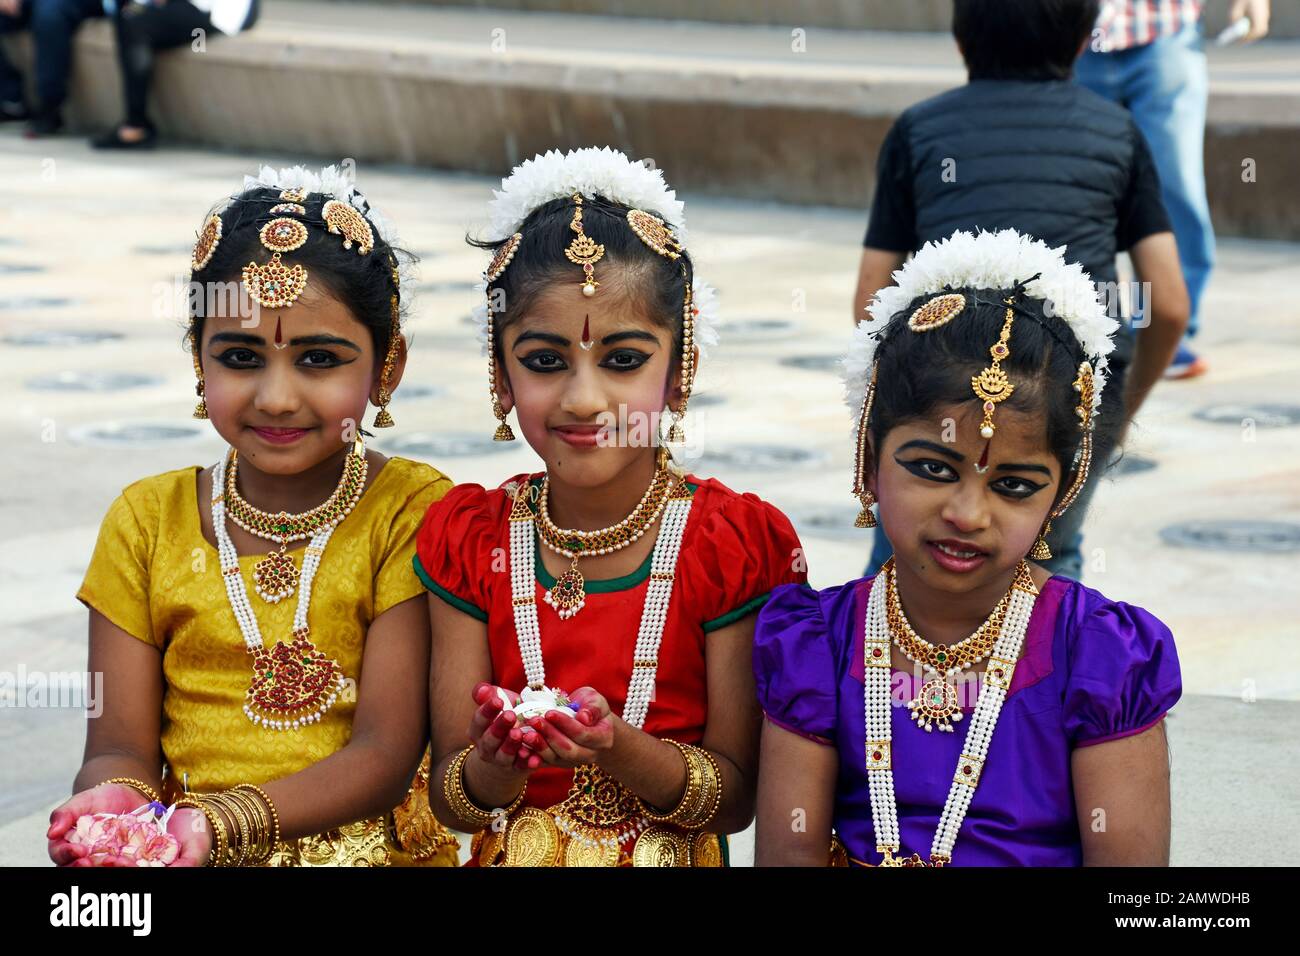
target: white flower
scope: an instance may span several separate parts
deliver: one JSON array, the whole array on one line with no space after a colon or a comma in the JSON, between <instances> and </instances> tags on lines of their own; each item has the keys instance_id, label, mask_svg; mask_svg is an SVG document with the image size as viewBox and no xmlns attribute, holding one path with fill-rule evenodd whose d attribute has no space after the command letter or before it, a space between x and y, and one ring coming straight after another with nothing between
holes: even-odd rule
<instances>
[{"instance_id":1,"label":"white flower","mask_svg":"<svg viewBox=\"0 0 1300 956\"><path fill-rule=\"evenodd\" d=\"M844 363L845 398L854 416L855 430L880 333L893 315L905 309L916 297L936 294L947 288L1008 289L1036 274L1040 276L1025 285L1026 296L1044 300L1048 311L1064 319L1093 363L1095 382L1093 414L1099 410L1108 364L1106 357L1114 348L1113 337L1120 323L1108 315L1094 283L1079 264L1064 261L1065 246L1054 248L1039 240L1011 229L975 234L958 230L945 240L926 243L892 278L894 284L881 289L867 309L871 316L856 328Z\"/></svg>"},{"instance_id":2,"label":"white flower","mask_svg":"<svg viewBox=\"0 0 1300 956\"><path fill-rule=\"evenodd\" d=\"M607 199L659 214L674 228L682 245L686 243L684 205L667 186L661 171L631 160L623 153L608 147L587 147L562 153L554 149L520 164L502 182L488 208L490 234L502 238L513 234L533 210L550 201L579 192L589 198L599 195Z\"/></svg>"},{"instance_id":3,"label":"white flower","mask_svg":"<svg viewBox=\"0 0 1300 956\"><path fill-rule=\"evenodd\" d=\"M500 238L514 234L534 209L550 201L580 192L589 198L596 196L661 215L672 228L684 247L686 243L684 205L667 185L661 171L629 159L625 154L609 147L590 147L562 152L554 149L518 165L502 182L488 206L490 234ZM712 286L695 278L691 291L696 310L694 338L702 357L718 342L718 294ZM486 280L480 282L472 314L482 354L487 355L487 327Z\"/></svg>"}]
</instances>

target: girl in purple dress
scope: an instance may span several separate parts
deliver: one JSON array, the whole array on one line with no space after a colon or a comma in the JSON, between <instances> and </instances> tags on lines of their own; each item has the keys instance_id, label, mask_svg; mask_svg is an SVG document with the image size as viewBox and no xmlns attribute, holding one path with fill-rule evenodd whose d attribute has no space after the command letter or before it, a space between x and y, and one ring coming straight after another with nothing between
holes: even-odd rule
<instances>
[{"instance_id":1,"label":"girl in purple dress","mask_svg":"<svg viewBox=\"0 0 1300 956\"><path fill-rule=\"evenodd\" d=\"M1031 563L1051 556L1043 537L1115 448L1123 396L1119 381L1106 386L1107 358L1118 323L1107 316L1086 273L1037 240L1009 230L928 243L877 296L847 358L850 403L856 414L855 492L863 506L859 527L882 525L896 552L878 575L819 591L798 584L779 587L759 615L755 637L755 673L764 722L755 856L759 865L824 865L830 861L863 865L1166 865L1170 830L1168 756L1163 719L1182 691L1171 631L1151 614Z\"/></svg>"}]
</instances>

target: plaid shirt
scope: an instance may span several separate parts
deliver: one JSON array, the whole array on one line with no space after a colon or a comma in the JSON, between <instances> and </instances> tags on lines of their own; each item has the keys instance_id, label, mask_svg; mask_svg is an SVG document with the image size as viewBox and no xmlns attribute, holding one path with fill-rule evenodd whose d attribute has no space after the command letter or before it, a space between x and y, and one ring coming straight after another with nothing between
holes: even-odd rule
<instances>
[{"instance_id":1,"label":"plaid shirt","mask_svg":"<svg viewBox=\"0 0 1300 956\"><path fill-rule=\"evenodd\" d=\"M1162 37L1176 33L1186 26L1198 22L1205 0L1103 0L1091 42L1091 48L1100 52L1112 52L1146 45Z\"/></svg>"}]
</instances>

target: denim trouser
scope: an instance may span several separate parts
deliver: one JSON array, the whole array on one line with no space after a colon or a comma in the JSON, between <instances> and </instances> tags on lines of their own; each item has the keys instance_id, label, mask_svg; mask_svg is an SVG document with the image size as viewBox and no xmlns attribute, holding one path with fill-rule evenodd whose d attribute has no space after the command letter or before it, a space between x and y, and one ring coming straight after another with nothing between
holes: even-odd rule
<instances>
[{"instance_id":1,"label":"denim trouser","mask_svg":"<svg viewBox=\"0 0 1300 956\"><path fill-rule=\"evenodd\" d=\"M28 28L32 33L37 96L42 109L53 111L59 109L67 97L72 58L72 40L79 26L86 19L103 15L102 0L25 0L20 17L16 18L0 15L0 35ZM24 100L21 74L9 61L0 46L0 101L17 102Z\"/></svg>"},{"instance_id":2,"label":"denim trouser","mask_svg":"<svg viewBox=\"0 0 1300 956\"><path fill-rule=\"evenodd\" d=\"M1161 181L1163 201L1172 224L1191 305L1187 337L1197 334L1200 302L1214 262L1214 237L1206 194L1203 157L1208 87L1206 60L1199 24L1191 24L1177 33L1139 47L1100 54L1087 47L1074 66L1077 82L1102 96L1128 108L1149 145Z\"/></svg>"}]
</instances>

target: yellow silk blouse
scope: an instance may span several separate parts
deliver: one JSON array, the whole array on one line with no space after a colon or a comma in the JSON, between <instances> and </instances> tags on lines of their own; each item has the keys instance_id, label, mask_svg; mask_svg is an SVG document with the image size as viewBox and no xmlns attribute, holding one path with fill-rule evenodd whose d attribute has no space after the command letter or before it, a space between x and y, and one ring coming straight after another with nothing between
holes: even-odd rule
<instances>
[{"instance_id":1,"label":"yellow silk blouse","mask_svg":"<svg viewBox=\"0 0 1300 956\"><path fill-rule=\"evenodd\" d=\"M416 535L427 507L451 489L452 481L429 465L395 457L385 463L354 509L333 531L315 576L308 615L312 641L320 651L339 663L348 686L319 722L294 732L272 732L252 724L242 710L251 676L251 659L226 594L217 551L202 535L197 488L198 465L158 475L130 484L109 508L78 598L125 632L160 649L165 682L161 742L170 778L190 791L211 792L246 783L263 783L301 771L342 748L350 738L365 639L370 624L388 609L423 594L423 585L411 569ZM298 594L274 604L265 603L251 587L252 567L263 555L240 555L239 562L265 644L289 639ZM301 563L301 550L289 552Z\"/></svg>"}]
</instances>

